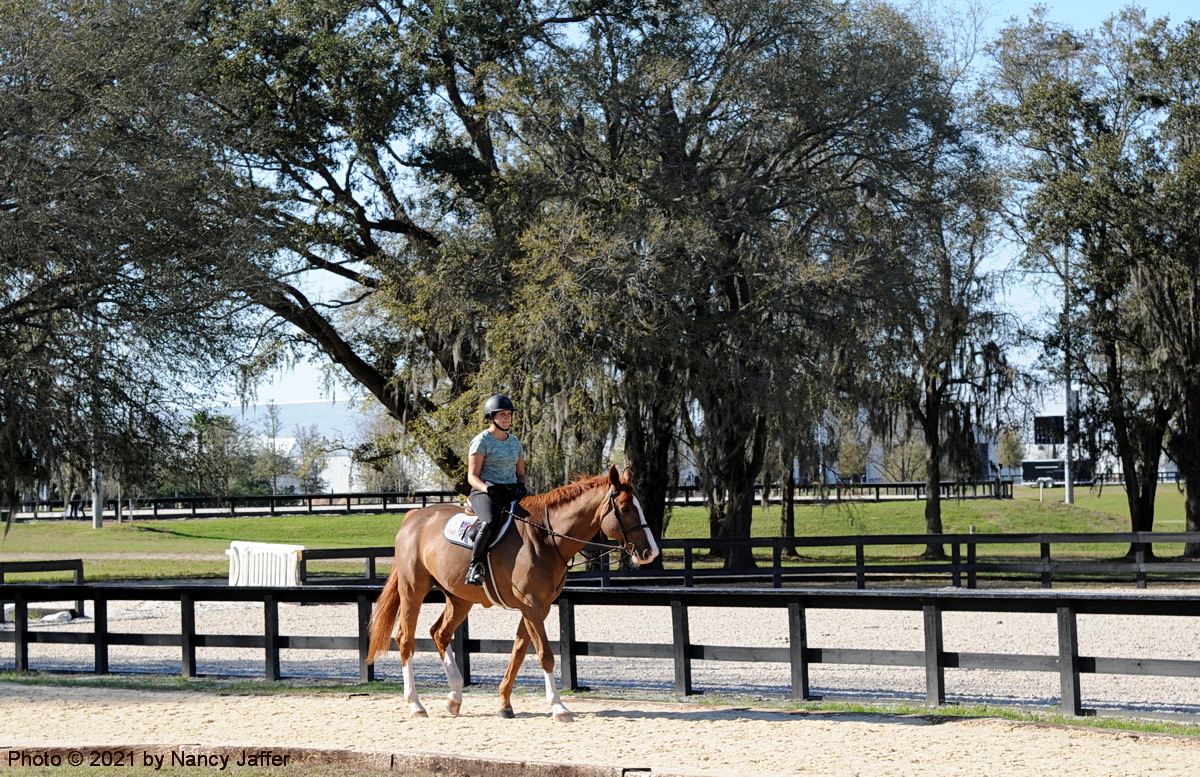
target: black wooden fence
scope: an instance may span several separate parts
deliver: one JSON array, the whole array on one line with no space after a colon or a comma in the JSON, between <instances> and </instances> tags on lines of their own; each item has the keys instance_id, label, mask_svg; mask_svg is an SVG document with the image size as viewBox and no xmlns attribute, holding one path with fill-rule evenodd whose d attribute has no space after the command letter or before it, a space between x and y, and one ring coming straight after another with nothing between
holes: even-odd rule
<instances>
[{"instance_id":1,"label":"black wooden fence","mask_svg":"<svg viewBox=\"0 0 1200 777\"><path fill-rule=\"evenodd\" d=\"M8 574L17 574L63 571L72 572L75 584L84 584L84 574L83 561L79 559L61 560L15 561L0 561L0 592ZM84 605L83 600L79 599L75 603L75 609L76 613L82 614ZM5 622L6 618L4 609L0 606L0 623ZM4 600L0 598L0 605Z\"/></svg>"},{"instance_id":2,"label":"black wooden fence","mask_svg":"<svg viewBox=\"0 0 1200 777\"><path fill-rule=\"evenodd\" d=\"M1058 673L1064 714L1083 715L1079 677L1088 674L1200 677L1200 660L1165 659L1152 656L1080 656L1076 617L1090 615L1200 617L1200 596L1172 594L1068 593L1037 591L1017 594L967 590L901 591L654 588L591 589L567 588L558 601L560 636L557 648L564 686L574 690L581 686L579 658L590 656L661 659L672 662L676 692L693 694L692 668L695 661L781 662L790 666L790 697L810 699L809 669L817 663L924 667L928 705L944 704L946 669L1020 670ZM14 670L25 671L37 669L36 644L92 644L94 651L93 672L109 672L109 648L114 645L172 646L179 650L182 676L197 675L197 649L212 647L252 648L263 651L263 675L270 680L281 679L280 650L356 650L359 676L363 681L374 679L373 667L366 665L369 614L379 586L311 586L295 588L232 588L192 585L153 587L120 585L14 584L0 588L0 597L16 603L13 629L0 631L0 642L14 642ZM1057 653L1048 655L945 651L945 612L1048 613L1057 617ZM823 609L904 610L922 613L925 649L917 651L889 650L885 644L852 648L831 648L812 643L806 624L809 612ZM782 608L788 612L787 645L750 647L698 644L690 639L689 612L699 607ZM580 641L575 633L577 606L670 607L673 627L671 644ZM351 604L357 608L357 633L335 637L279 634L279 606L282 602ZM110 632L107 615L109 603L118 600L179 601L181 626L179 634ZM217 601L263 602L262 634L201 634L196 631L196 604ZM93 629L88 633L29 628L26 617L30 603L82 599L93 603ZM455 636L457 656L465 679L470 682L471 655L510 652L510 640L480 640L469 637L469 619ZM418 651L432 651L431 640L417 640Z\"/></svg>"},{"instance_id":3,"label":"black wooden fence","mask_svg":"<svg viewBox=\"0 0 1200 777\"><path fill-rule=\"evenodd\" d=\"M1183 544L1200 542L1200 532L1113 533L943 534L933 540L930 535L858 535L740 540L687 539L658 541L664 551L682 551L682 568L641 570L631 573L606 568L590 571L578 568L568 574L573 587L591 584L604 586L657 584L690 587L700 584L768 584L775 589L790 585L852 581L857 589L866 589L869 580L877 584L893 584L898 580L940 580L955 587L977 588L980 579L1037 581L1042 588L1051 588L1055 579L1075 581L1088 578L1111 582L1126 579L1145 589L1151 580L1200 581L1200 560L1161 560L1155 555L1180 554ZM391 559L395 550L389 546L341 549L310 549L301 553L300 580L321 581L307 567L312 562L336 560L363 560L363 579L377 579L379 558ZM770 550L770 561L755 568L733 570L700 566L701 558L737 545ZM785 558L787 552L818 548L843 550L853 561ZM1110 548L1111 558L1084 559L1077 556L1080 544ZM918 557L931 542L947 549L945 559L929 560ZM885 547L889 558L906 549L912 557L902 560L879 560Z\"/></svg>"},{"instance_id":4,"label":"black wooden fence","mask_svg":"<svg viewBox=\"0 0 1200 777\"><path fill-rule=\"evenodd\" d=\"M454 490L421 490L410 492L357 492L296 494L152 497L132 497L104 500L105 514L114 517L119 514L143 518L180 517L225 517L239 515L314 514L338 514L400 512L434 503L461 502L464 497ZM793 497L800 502L887 501L924 499L927 488L924 482L880 482L870 483L797 486ZM938 489L942 499L977 499L1010 498L1014 495L1012 480L993 479L982 481L944 481ZM25 518L48 514L63 514L67 506L63 499L23 500L17 517ZM702 488L681 485L667 501L676 506L695 506L705 504L706 496ZM768 501L778 504L781 498L777 490L768 492ZM754 501L762 502L762 484L755 486ZM83 507L90 520L90 500Z\"/></svg>"},{"instance_id":5,"label":"black wooden fence","mask_svg":"<svg viewBox=\"0 0 1200 777\"><path fill-rule=\"evenodd\" d=\"M459 501L462 497L454 491L429 490L412 492L370 492L252 495L158 497L135 497L105 500L105 515L115 520L117 516L141 518L190 518L311 514L345 514L399 512L438 503ZM63 500L42 500L22 503L21 517L35 517L49 513L61 513L64 509ZM90 501L82 517L90 521Z\"/></svg>"}]
</instances>

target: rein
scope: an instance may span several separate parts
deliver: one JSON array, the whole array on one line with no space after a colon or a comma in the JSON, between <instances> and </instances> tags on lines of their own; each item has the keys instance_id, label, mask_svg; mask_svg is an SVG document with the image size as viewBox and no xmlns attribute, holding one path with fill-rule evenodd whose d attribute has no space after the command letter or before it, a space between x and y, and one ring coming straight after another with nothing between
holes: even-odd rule
<instances>
[{"instance_id":1,"label":"rein","mask_svg":"<svg viewBox=\"0 0 1200 777\"><path fill-rule=\"evenodd\" d=\"M611 511L617 518L617 523L622 535L622 544L614 546L589 540L585 540L555 531L550 524L549 508L545 508L545 524L539 523L523 518L510 509L506 510L513 520L532 526L544 532L550 537L565 539L580 543L585 547L604 548L601 557L615 553L622 552L632 557L631 545L625 527L621 524L620 515L616 503L616 490L610 488L608 496L608 506L601 516L601 521ZM573 563L568 559L564 559L568 570L587 562L579 562ZM643 519L636 528L640 528L649 531L650 527Z\"/></svg>"}]
</instances>

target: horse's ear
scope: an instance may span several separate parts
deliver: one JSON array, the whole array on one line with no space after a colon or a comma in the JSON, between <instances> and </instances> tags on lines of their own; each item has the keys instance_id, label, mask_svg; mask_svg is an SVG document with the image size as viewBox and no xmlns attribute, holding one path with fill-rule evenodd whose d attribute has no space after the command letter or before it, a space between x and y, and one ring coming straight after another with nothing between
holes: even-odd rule
<instances>
[{"instance_id":1,"label":"horse's ear","mask_svg":"<svg viewBox=\"0 0 1200 777\"><path fill-rule=\"evenodd\" d=\"M615 464L611 464L610 467L609 476L610 482L613 488L618 488L621 484L621 479Z\"/></svg>"},{"instance_id":2,"label":"horse's ear","mask_svg":"<svg viewBox=\"0 0 1200 777\"><path fill-rule=\"evenodd\" d=\"M632 484L633 482L633 470L631 466L626 466L621 476L623 481Z\"/></svg>"}]
</instances>

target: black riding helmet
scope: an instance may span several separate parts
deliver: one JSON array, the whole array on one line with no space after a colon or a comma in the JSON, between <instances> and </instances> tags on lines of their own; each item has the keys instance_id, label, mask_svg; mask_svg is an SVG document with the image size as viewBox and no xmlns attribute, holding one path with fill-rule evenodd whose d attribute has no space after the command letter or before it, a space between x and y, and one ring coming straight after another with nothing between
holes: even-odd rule
<instances>
[{"instance_id":1,"label":"black riding helmet","mask_svg":"<svg viewBox=\"0 0 1200 777\"><path fill-rule=\"evenodd\" d=\"M498 412L507 410L515 412L515 407L512 401L505 395L498 394L490 397L486 400L483 406L483 414L486 421L491 422L494 415Z\"/></svg>"}]
</instances>

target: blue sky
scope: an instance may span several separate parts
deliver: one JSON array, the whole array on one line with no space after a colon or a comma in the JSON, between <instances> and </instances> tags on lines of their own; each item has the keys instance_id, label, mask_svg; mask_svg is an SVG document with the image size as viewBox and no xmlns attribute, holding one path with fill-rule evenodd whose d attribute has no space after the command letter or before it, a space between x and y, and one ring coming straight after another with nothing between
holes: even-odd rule
<instances>
[{"instance_id":1,"label":"blue sky","mask_svg":"<svg viewBox=\"0 0 1200 777\"><path fill-rule=\"evenodd\" d=\"M273 401L283 403L329 399L321 390L322 383L318 368L305 364L279 376L277 380L261 386L259 398L261 402ZM1045 2L1051 20L1065 26L1080 30L1097 28L1104 20L1131 4L1122 0L1059 0L1055 2ZM1133 4L1145 8L1151 18L1166 16L1175 24L1186 19L1200 17L1200 12L1192 10L1193 6L1180 0L1144 0ZM1012 17L1024 20L1036 3L1023 0L995 0L989 7L988 28L999 29ZM1019 309L1032 312L1053 304L1056 291L1045 284L1041 284L1045 289L1046 298L1038 298L1030 286L1009 295L1008 304ZM347 393L342 389L338 394L344 397ZM954 0L942 0L950 4Z\"/></svg>"},{"instance_id":2,"label":"blue sky","mask_svg":"<svg viewBox=\"0 0 1200 777\"><path fill-rule=\"evenodd\" d=\"M1089 29L1098 27L1100 23L1130 4L1144 8L1152 18L1167 16L1174 23L1199 16L1191 3L1186 3L1181 0L1149 0L1133 3L1116 0L1060 0L1056 2L1045 2L1051 20L1076 29ZM995 15L1000 25L1013 15L1023 20L1036 3L1019 0L999 0L994 3Z\"/></svg>"},{"instance_id":3,"label":"blue sky","mask_svg":"<svg viewBox=\"0 0 1200 777\"><path fill-rule=\"evenodd\" d=\"M1124 0L1056 0L1058 1L1039 3L1047 8L1049 21L1080 31L1098 28L1104 21L1131 5L1145 9L1149 18L1167 17L1174 25L1190 18L1200 18L1200 14L1191 3L1186 3L1181 0L1143 0L1139 2ZM1005 301L1008 306L1022 316L1031 317L1047 310L1054 310L1060 305L1061 293L1059 283L1029 280L1010 287ZM988 27L997 30L1015 16L1019 22L1027 19L1032 8L1039 4L1030 0L992 0ZM1061 412L1061 402L1052 399L1046 412ZM955 0L941 0L950 4Z\"/></svg>"}]
</instances>

